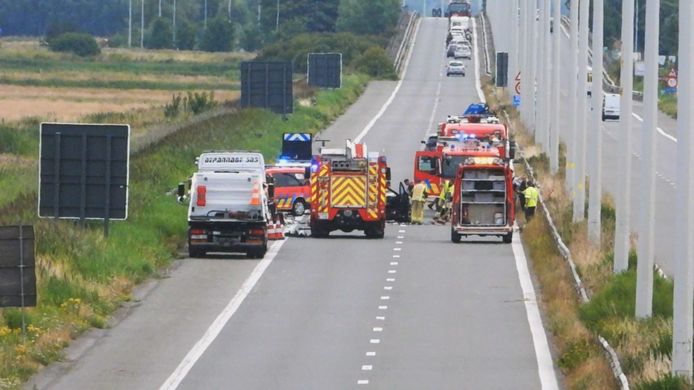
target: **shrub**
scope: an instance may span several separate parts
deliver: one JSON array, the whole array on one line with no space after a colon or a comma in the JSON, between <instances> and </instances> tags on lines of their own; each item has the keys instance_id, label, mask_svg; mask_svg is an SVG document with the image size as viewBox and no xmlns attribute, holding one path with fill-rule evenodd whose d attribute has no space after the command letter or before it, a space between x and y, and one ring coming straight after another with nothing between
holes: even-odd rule
<instances>
[{"instance_id":1,"label":"shrub","mask_svg":"<svg viewBox=\"0 0 694 390\"><path fill-rule=\"evenodd\" d=\"M376 46L371 46L361 55L354 60L353 66L358 71L369 75L373 77L380 78L392 79L396 78L394 67L383 48Z\"/></svg>"},{"instance_id":2,"label":"shrub","mask_svg":"<svg viewBox=\"0 0 694 390\"><path fill-rule=\"evenodd\" d=\"M61 52L70 52L83 57L88 56L92 56L100 54L100 49L94 37L88 34L68 32L57 36L48 41L49 47L52 51Z\"/></svg>"},{"instance_id":3,"label":"shrub","mask_svg":"<svg viewBox=\"0 0 694 390\"><path fill-rule=\"evenodd\" d=\"M209 93L201 92L202 93L192 92L187 92L186 104L189 111L196 115L212 108L217 105L214 98L214 92L210 91Z\"/></svg>"},{"instance_id":4,"label":"shrub","mask_svg":"<svg viewBox=\"0 0 694 390\"><path fill-rule=\"evenodd\" d=\"M171 103L166 104L164 108L164 113L167 118L171 118L176 117L179 113L182 100L182 96L179 94L173 94Z\"/></svg>"}]
</instances>

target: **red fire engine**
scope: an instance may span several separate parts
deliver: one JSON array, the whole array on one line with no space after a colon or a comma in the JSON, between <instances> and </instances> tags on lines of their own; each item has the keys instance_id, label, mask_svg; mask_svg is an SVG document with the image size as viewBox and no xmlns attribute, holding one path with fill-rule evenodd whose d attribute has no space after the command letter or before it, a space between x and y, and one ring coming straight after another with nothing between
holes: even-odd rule
<instances>
[{"instance_id":1,"label":"red fire engine","mask_svg":"<svg viewBox=\"0 0 694 390\"><path fill-rule=\"evenodd\" d=\"M312 237L327 237L331 231L338 230L349 232L356 230L363 230L368 238L384 238L386 215L386 195L390 178L390 170L387 166L386 158L378 153L368 153L365 145L348 142L345 149L322 148L320 155L314 157L310 167L311 201L311 215L310 222Z\"/></svg>"}]
</instances>

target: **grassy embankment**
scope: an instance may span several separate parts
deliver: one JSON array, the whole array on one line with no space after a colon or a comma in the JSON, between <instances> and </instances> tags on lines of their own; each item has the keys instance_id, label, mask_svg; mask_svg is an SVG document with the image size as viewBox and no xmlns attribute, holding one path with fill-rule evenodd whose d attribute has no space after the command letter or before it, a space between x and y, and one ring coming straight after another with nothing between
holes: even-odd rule
<instances>
[{"instance_id":1,"label":"grassy embankment","mask_svg":"<svg viewBox=\"0 0 694 390\"><path fill-rule=\"evenodd\" d=\"M206 149L234 148L260 150L270 161L277 154L282 132L299 130L314 132L325 127L358 98L367 80L363 75L345 76L343 89L318 92L315 106L297 105L294 113L284 122L279 116L260 110L243 110L222 115L185 128L155 145L147 148L131 159L129 221L113 223L108 241L102 237L101 224L89 221L84 229L69 221L37 220L36 215L36 189L37 121L33 120L0 128L0 138L5 161L0 161L0 225L21 223L34 224L37 235L37 268L39 303L37 307L27 310L29 327L27 341L23 342L19 332L20 312L16 309L0 309L0 388L15 388L38 368L60 358L62 349L76 336L90 327L108 327L108 316L123 302L129 300L132 287L143 280L157 275L158 270L170 263L183 245L186 228L185 211L168 192L193 172L193 158ZM120 122L124 114L102 114L89 117L89 121ZM21 168L17 168L16 159L22 160Z\"/></svg>"},{"instance_id":2,"label":"grassy embankment","mask_svg":"<svg viewBox=\"0 0 694 390\"><path fill-rule=\"evenodd\" d=\"M523 229L523 240L530 255L534 272L538 279L547 326L552 335L558 358L558 365L565 376L567 389L607 389L616 388L609 365L596 341L598 333L606 338L617 352L623 369L634 389L684 389L689 387L679 380L670 378L670 352L672 344L672 283L656 275L654 291L654 317L647 320L637 320L634 316L636 255L632 252L629 270L616 276L612 272L615 214L613 201L605 196L602 203L602 239L598 246L588 240L586 222L572 223L572 208L571 197L564 188L564 150L562 145L559 175L550 175L547 156L540 153L528 131L521 125L518 114L505 94L485 83L485 92L489 102L508 112L511 118L511 127L538 179L543 196L564 241L569 247L582 279L591 294L591 302L580 304L568 267L558 251L544 218L536 218Z\"/></svg>"}]
</instances>

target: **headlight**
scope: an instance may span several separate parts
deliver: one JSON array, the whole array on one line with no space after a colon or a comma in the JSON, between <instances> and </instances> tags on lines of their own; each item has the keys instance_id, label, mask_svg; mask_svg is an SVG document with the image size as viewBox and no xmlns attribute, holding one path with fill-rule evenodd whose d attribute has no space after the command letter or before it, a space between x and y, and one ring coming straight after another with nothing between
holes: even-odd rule
<instances>
[{"instance_id":1,"label":"headlight","mask_svg":"<svg viewBox=\"0 0 694 390\"><path fill-rule=\"evenodd\" d=\"M343 215L346 217L351 217L353 213L353 211L348 209L349 210L344 210Z\"/></svg>"}]
</instances>

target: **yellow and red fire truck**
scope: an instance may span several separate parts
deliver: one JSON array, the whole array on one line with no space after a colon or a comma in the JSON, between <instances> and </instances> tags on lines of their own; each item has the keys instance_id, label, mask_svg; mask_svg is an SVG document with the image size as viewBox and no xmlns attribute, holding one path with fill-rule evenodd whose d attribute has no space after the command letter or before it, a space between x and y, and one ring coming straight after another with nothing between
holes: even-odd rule
<instances>
[{"instance_id":1,"label":"yellow and red fire truck","mask_svg":"<svg viewBox=\"0 0 694 390\"><path fill-rule=\"evenodd\" d=\"M349 232L356 230L363 230L368 238L384 238L386 215L386 195L390 178L390 171L385 157L376 152L369 153L365 144L357 144L347 141L345 148L322 148L320 154L314 157L309 168L310 172L311 197L310 201L311 209L310 225L312 237L327 237L331 231L338 230Z\"/></svg>"}]
</instances>

